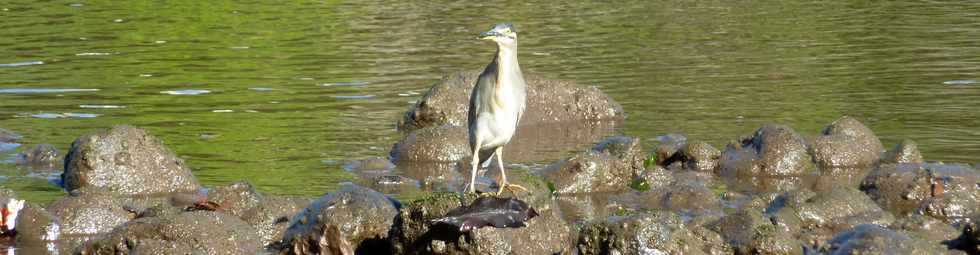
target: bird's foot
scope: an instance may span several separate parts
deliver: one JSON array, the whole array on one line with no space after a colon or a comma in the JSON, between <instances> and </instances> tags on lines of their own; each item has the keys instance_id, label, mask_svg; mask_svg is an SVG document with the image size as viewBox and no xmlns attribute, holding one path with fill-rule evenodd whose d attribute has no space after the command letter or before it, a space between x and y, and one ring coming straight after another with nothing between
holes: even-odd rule
<instances>
[{"instance_id":1,"label":"bird's foot","mask_svg":"<svg viewBox=\"0 0 980 255\"><path fill-rule=\"evenodd\" d=\"M506 182L502 184L501 184L499 189L497 193L494 195L498 196L502 195L505 189L511 193L512 195L516 195L515 189L519 189L525 193L530 192L525 188L519 185L507 183Z\"/></svg>"}]
</instances>

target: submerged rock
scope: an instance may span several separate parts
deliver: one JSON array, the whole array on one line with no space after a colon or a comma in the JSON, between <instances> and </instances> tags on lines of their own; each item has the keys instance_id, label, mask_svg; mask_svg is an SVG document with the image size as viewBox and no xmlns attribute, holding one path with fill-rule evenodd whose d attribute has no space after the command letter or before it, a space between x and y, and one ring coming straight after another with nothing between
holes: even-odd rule
<instances>
[{"instance_id":1,"label":"submerged rock","mask_svg":"<svg viewBox=\"0 0 980 255\"><path fill-rule=\"evenodd\" d=\"M25 151L22 153L18 154L17 161L18 164L27 165L37 169L54 169L63 163L60 153L53 145L47 144L39 144L29 150Z\"/></svg>"},{"instance_id":2,"label":"submerged rock","mask_svg":"<svg viewBox=\"0 0 980 255\"><path fill-rule=\"evenodd\" d=\"M190 253L199 254L256 254L262 250L261 243L255 229L236 217L224 213L209 211L193 211L176 214L136 219L114 229L109 233L80 247L78 252L82 254L186 254Z\"/></svg>"},{"instance_id":3,"label":"submerged rock","mask_svg":"<svg viewBox=\"0 0 980 255\"><path fill-rule=\"evenodd\" d=\"M576 243L579 253L584 255L601 254L732 254L730 248L726 246L718 234L699 226L687 226L676 213L660 211L627 216L614 216L604 221L591 223L584 226Z\"/></svg>"},{"instance_id":4,"label":"submerged rock","mask_svg":"<svg viewBox=\"0 0 980 255\"><path fill-rule=\"evenodd\" d=\"M323 196L304 209L291 220L282 241L285 251L292 254L315 254L321 251L348 249L371 253L390 253L393 246L388 238L397 214L397 208L393 201L380 193L357 185L346 185L339 190ZM324 240L335 240L330 242Z\"/></svg>"},{"instance_id":5,"label":"submerged rock","mask_svg":"<svg viewBox=\"0 0 980 255\"><path fill-rule=\"evenodd\" d=\"M624 115L622 107L610 97L595 87L583 87L568 82L551 80L534 75L524 75L527 86L527 109L522 117L520 125L581 120L603 120L622 119ZM426 127L439 126L447 124L458 126L466 126L469 96L480 72L472 71L449 74L431 87L415 105L409 110L398 124L399 130L410 131Z\"/></svg>"},{"instance_id":6,"label":"submerged rock","mask_svg":"<svg viewBox=\"0 0 980 255\"><path fill-rule=\"evenodd\" d=\"M17 141L21 139L23 137L11 131L1 128L0 129L0 143L12 143Z\"/></svg>"},{"instance_id":7,"label":"submerged rock","mask_svg":"<svg viewBox=\"0 0 980 255\"><path fill-rule=\"evenodd\" d=\"M721 155L718 168L721 175L732 176L798 176L810 173L814 170L804 139L792 129L786 126L774 124L766 124L755 132L754 135L729 144Z\"/></svg>"},{"instance_id":8,"label":"submerged rock","mask_svg":"<svg viewBox=\"0 0 980 255\"><path fill-rule=\"evenodd\" d=\"M845 116L835 121L823 129L821 135L815 138L810 148L814 161L822 170L826 171L836 168L852 168L869 167L878 162L881 154L884 150L880 141L869 128L853 118Z\"/></svg>"},{"instance_id":9,"label":"submerged rock","mask_svg":"<svg viewBox=\"0 0 980 255\"><path fill-rule=\"evenodd\" d=\"M198 182L184 162L163 145L161 141L141 129L128 126L115 126L109 130L79 137L73 143L65 161L65 171L62 176L66 190L71 191L84 188L88 190L100 190L125 195L179 192L195 192L199 187Z\"/></svg>"}]
</instances>

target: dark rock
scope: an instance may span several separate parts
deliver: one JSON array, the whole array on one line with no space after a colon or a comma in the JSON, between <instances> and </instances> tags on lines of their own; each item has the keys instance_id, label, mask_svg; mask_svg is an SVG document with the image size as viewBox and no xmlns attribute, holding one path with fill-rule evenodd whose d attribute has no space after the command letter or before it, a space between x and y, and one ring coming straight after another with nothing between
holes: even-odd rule
<instances>
[{"instance_id":1,"label":"dark rock","mask_svg":"<svg viewBox=\"0 0 980 255\"><path fill-rule=\"evenodd\" d=\"M291 220L282 240L285 250L292 254L313 254L323 251L342 249L344 247L356 247L358 251L378 253L386 253L391 251L392 245L388 238L397 214L397 209L393 201L380 193L360 186L350 184L343 187L339 190L321 197L304 209ZM336 239L342 243L330 243L323 240ZM339 237L332 234L340 234Z\"/></svg>"},{"instance_id":2,"label":"dark rock","mask_svg":"<svg viewBox=\"0 0 980 255\"><path fill-rule=\"evenodd\" d=\"M45 246L59 240L62 226L59 219L55 216L48 212L42 207L36 204L27 204L19 213L15 228L17 232L16 241L19 246Z\"/></svg>"},{"instance_id":3,"label":"dark rock","mask_svg":"<svg viewBox=\"0 0 980 255\"><path fill-rule=\"evenodd\" d=\"M919 151L915 142L906 138L890 150L884 153L881 159L882 163L924 163L923 158Z\"/></svg>"},{"instance_id":4,"label":"dark rock","mask_svg":"<svg viewBox=\"0 0 980 255\"><path fill-rule=\"evenodd\" d=\"M257 231L263 245L270 245L277 241L282 240L284 232L289 225L289 222L293 220L295 215L312 202L309 199L303 198L271 197L267 196L255 206L245 211L240 217L247 223L254 227Z\"/></svg>"},{"instance_id":5,"label":"dark rock","mask_svg":"<svg viewBox=\"0 0 980 255\"><path fill-rule=\"evenodd\" d=\"M452 229L456 229L461 232L465 232L484 227L506 228L508 227L512 228L525 227L527 221L534 217L538 216L538 213L525 202L514 198L480 197L475 200L469 205L452 210L444 217L433 220L433 224L435 228L439 228L443 224Z\"/></svg>"},{"instance_id":6,"label":"dark rock","mask_svg":"<svg viewBox=\"0 0 980 255\"><path fill-rule=\"evenodd\" d=\"M873 224L862 224L840 233L828 242L823 250L832 255L841 254L941 254L945 253L945 249L940 249L921 240L911 238L907 235Z\"/></svg>"},{"instance_id":7,"label":"dark rock","mask_svg":"<svg viewBox=\"0 0 980 255\"><path fill-rule=\"evenodd\" d=\"M137 216L136 212L128 205L129 201L125 198L103 194L83 194L85 195L70 196L64 197L48 205L47 210L62 221L61 232L67 235L87 235L107 233L114 228L123 224L133 219Z\"/></svg>"},{"instance_id":8,"label":"dark rock","mask_svg":"<svg viewBox=\"0 0 980 255\"><path fill-rule=\"evenodd\" d=\"M741 141L730 143L722 154L718 167L720 174L728 176L798 176L810 173L813 169L811 158L807 153L804 139L789 127L773 124L766 124L755 132L753 137L740 139Z\"/></svg>"},{"instance_id":9,"label":"dark rock","mask_svg":"<svg viewBox=\"0 0 980 255\"><path fill-rule=\"evenodd\" d=\"M568 244L572 242L571 228L560 217L555 204L549 199L529 201L542 215L525 222L526 226L517 228L495 228L487 227L461 233L457 229L443 228L432 224L433 220L441 217L464 204L463 199L452 193L440 193L429 197L409 203L401 213L402 224L398 232L398 254L564 254L572 252ZM471 195L464 200L476 199Z\"/></svg>"},{"instance_id":10,"label":"dark rock","mask_svg":"<svg viewBox=\"0 0 980 255\"><path fill-rule=\"evenodd\" d=\"M962 227L962 231L958 238L945 242L949 248L965 251L969 254L980 254L980 216L974 218Z\"/></svg>"},{"instance_id":11,"label":"dark rock","mask_svg":"<svg viewBox=\"0 0 980 255\"><path fill-rule=\"evenodd\" d=\"M245 212L259 205L263 201L263 196L257 192L251 184L243 181L239 181L228 185L214 187L208 191L206 201L217 204L222 211L239 217L245 217Z\"/></svg>"},{"instance_id":12,"label":"dark rock","mask_svg":"<svg viewBox=\"0 0 980 255\"><path fill-rule=\"evenodd\" d=\"M873 200L886 209L898 215L905 215L919 211L925 214L948 222L962 220L980 213L980 174L968 166L964 165L928 164L882 164L865 178L861 185L861 189L869 195Z\"/></svg>"},{"instance_id":13,"label":"dark rock","mask_svg":"<svg viewBox=\"0 0 980 255\"><path fill-rule=\"evenodd\" d=\"M195 192L199 187L197 180L181 159L165 147L161 141L143 130L129 126L116 126L109 130L80 137L73 143L65 161L65 171L62 176L66 190L71 191L83 188L101 190L127 195L178 192Z\"/></svg>"},{"instance_id":14,"label":"dark rock","mask_svg":"<svg viewBox=\"0 0 980 255\"><path fill-rule=\"evenodd\" d=\"M109 233L80 247L77 252L81 254L256 254L262 250L261 242L256 230L238 218L227 214L211 211L194 211L171 215L136 219L114 229Z\"/></svg>"},{"instance_id":15,"label":"dark rock","mask_svg":"<svg viewBox=\"0 0 980 255\"><path fill-rule=\"evenodd\" d=\"M884 150L880 141L871 130L858 121L850 117L845 116L835 121L823 129L822 135L815 138L810 148L815 163L824 171L834 168L852 168L869 167L878 162L881 154Z\"/></svg>"},{"instance_id":16,"label":"dark rock","mask_svg":"<svg viewBox=\"0 0 980 255\"><path fill-rule=\"evenodd\" d=\"M582 87L571 83L546 79L538 76L525 74L524 78L527 83L527 109L522 118L520 125L579 120L601 120L620 119L624 118L622 107L608 96L595 87ZM439 82L432 86L418 102L405 114L404 119L398 123L399 130L410 131L426 127L439 126L447 124L458 126L465 126L467 116L469 95L480 72L470 71L447 75Z\"/></svg>"},{"instance_id":17,"label":"dark rock","mask_svg":"<svg viewBox=\"0 0 980 255\"><path fill-rule=\"evenodd\" d=\"M468 161L472 154L469 150L468 139L468 132L466 128L461 126L446 125L423 128L413 131L400 141L394 145L390 156L396 164L400 164L405 161L420 162L459 162L464 160Z\"/></svg>"},{"instance_id":18,"label":"dark rock","mask_svg":"<svg viewBox=\"0 0 980 255\"><path fill-rule=\"evenodd\" d=\"M637 138L625 137L614 137L601 141L591 149L547 166L542 172L545 180L553 186L555 193L566 194L619 191L628 189L632 180L644 172L643 164L644 158L642 149Z\"/></svg>"},{"instance_id":19,"label":"dark rock","mask_svg":"<svg viewBox=\"0 0 980 255\"><path fill-rule=\"evenodd\" d=\"M40 144L22 153L18 154L17 163L30 166L36 169L53 169L60 165L63 162L60 153L53 145L47 144Z\"/></svg>"},{"instance_id":20,"label":"dark rock","mask_svg":"<svg viewBox=\"0 0 980 255\"><path fill-rule=\"evenodd\" d=\"M670 212L660 211L627 216L614 216L605 221L591 223L584 226L578 238L577 245L580 254L586 255L597 254L732 254L730 248L726 246L718 234L698 226L687 226L678 215Z\"/></svg>"}]
</instances>

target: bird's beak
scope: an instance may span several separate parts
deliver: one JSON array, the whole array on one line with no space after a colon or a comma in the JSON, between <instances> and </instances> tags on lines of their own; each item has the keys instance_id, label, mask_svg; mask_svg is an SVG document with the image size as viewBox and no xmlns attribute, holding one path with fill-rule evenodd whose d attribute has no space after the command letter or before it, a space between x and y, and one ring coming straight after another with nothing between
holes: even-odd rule
<instances>
[{"instance_id":1,"label":"bird's beak","mask_svg":"<svg viewBox=\"0 0 980 255\"><path fill-rule=\"evenodd\" d=\"M494 30L490 30L480 34L479 39L483 40L487 40L492 39L501 34Z\"/></svg>"}]
</instances>

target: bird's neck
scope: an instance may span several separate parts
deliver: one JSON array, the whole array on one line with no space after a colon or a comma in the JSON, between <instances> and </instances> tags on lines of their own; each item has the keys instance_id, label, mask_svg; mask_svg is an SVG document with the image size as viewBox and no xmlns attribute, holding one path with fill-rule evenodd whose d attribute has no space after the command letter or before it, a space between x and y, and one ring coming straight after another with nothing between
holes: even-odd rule
<instances>
[{"instance_id":1,"label":"bird's neck","mask_svg":"<svg viewBox=\"0 0 980 255\"><path fill-rule=\"evenodd\" d=\"M517 53L517 47L498 46L498 48L495 60L498 73L497 81L504 86L513 85L506 81L511 81L514 79L520 79L523 81L522 73L518 62Z\"/></svg>"}]
</instances>

